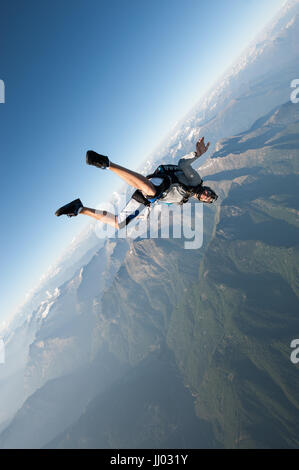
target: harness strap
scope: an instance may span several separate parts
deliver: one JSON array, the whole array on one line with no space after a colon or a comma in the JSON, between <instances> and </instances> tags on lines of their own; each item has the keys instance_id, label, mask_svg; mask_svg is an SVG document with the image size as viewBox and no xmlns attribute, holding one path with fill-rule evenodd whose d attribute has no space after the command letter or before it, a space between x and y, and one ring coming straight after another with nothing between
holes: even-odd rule
<instances>
[{"instance_id":1,"label":"harness strap","mask_svg":"<svg viewBox=\"0 0 299 470\"><path fill-rule=\"evenodd\" d=\"M149 200L144 196L140 190L137 190L133 193L132 198L141 204L146 205L144 206L149 206L151 204Z\"/></svg>"}]
</instances>

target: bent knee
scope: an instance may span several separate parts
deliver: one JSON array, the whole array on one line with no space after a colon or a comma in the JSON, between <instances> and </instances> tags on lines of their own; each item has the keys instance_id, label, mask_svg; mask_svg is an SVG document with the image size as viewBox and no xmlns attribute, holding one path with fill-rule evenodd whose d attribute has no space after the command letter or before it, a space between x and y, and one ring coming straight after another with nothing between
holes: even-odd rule
<instances>
[{"instance_id":1,"label":"bent knee","mask_svg":"<svg viewBox=\"0 0 299 470\"><path fill-rule=\"evenodd\" d=\"M145 187L146 191L145 192L146 196L152 197L156 197L155 196L157 192L157 188L154 185L154 184L149 181L149 184L148 182L146 189Z\"/></svg>"}]
</instances>

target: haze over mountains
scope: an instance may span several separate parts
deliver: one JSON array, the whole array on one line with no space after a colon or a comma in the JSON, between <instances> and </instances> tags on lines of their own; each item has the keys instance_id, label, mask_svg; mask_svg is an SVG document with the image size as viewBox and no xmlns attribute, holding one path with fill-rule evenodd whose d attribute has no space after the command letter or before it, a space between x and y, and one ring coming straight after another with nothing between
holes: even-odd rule
<instances>
[{"instance_id":1,"label":"haze over mountains","mask_svg":"<svg viewBox=\"0 0 299 470\"><path fill-rule=\"evenodd\" d=\"M275 21L192 111L156 153L142 166L145 174L161 162L175 162L184 154L192 150L197 138L202 135L213 144L211 159L203 159L200 173L221 197L218 205L204 208L204 244L199 250L185 250L182 239L98 239L91 225L50 272L5 332L6 364L0 366L0 412L0 448L35 447L179 447L297 447L299 438L298 367L290 362L290 341L299 335L298 302L298 201L299 105L290 102L290 82L297 77L299 24L297 2L289 2Z\"/></svg>"}]
</instances>

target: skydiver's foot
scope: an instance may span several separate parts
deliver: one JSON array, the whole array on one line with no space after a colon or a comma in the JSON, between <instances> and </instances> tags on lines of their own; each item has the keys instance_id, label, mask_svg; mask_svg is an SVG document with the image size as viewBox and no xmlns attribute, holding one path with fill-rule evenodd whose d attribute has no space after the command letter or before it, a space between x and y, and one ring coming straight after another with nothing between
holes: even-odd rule
<instances>
[{"instance_id":1,"label":"skydiver's foot","mask_svg":"<svg viewBox=\"0 0 299 470\"><path fill-rule=\"evenodd\" d=\"M88 165L92 165L102 169L105 169L110 166L108 165L110 164L109 159L107 156L101 155L91 150L88 150L86 154L86 162Z\"/></svg>"},{"instance_id":2,"label":"skydiver's foot","mask_svg":"<svg viewBox=\"0 0 299 470\"><path fill-rule=\"evenodd\" d=\"M56 216L66 215L69 217L77 216L79 212L80 209L83 208L83 205L80 199L77 199L65 205L58 209L55 213Z\"/></svg>"}]
</instances>

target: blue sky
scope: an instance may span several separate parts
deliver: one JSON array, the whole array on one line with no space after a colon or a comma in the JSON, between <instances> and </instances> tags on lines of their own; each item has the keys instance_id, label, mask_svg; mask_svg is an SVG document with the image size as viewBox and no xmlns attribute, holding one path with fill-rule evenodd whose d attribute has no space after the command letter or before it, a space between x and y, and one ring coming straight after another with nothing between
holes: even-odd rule
<instances>
[{"instance_id":1,"label":"blue sky","mask_svg":"<svg viewBox=\"0 0 299 470\"><path fill-rule=\"evenodd\" d=\"M2 212L0 239L1 272L0 295L0 321L8 316L72 239L88 222L83 216L72 219L55 218L54 212L60 206L79 196L87 206L94 206L99 202L109 198L109 193L117 189L120 184L116 176L107 172L103 173L85 165L85 151L90 148L109 155L113 161L136 169L159 142L235 59L263 26L272 18L282 4L282 0L72 0L12 0L1 4L0 21L0 42L1 46L0 79L4 80L6 88L6 103L0 105L1 200Z\"/></svg>"}]
</instances>

